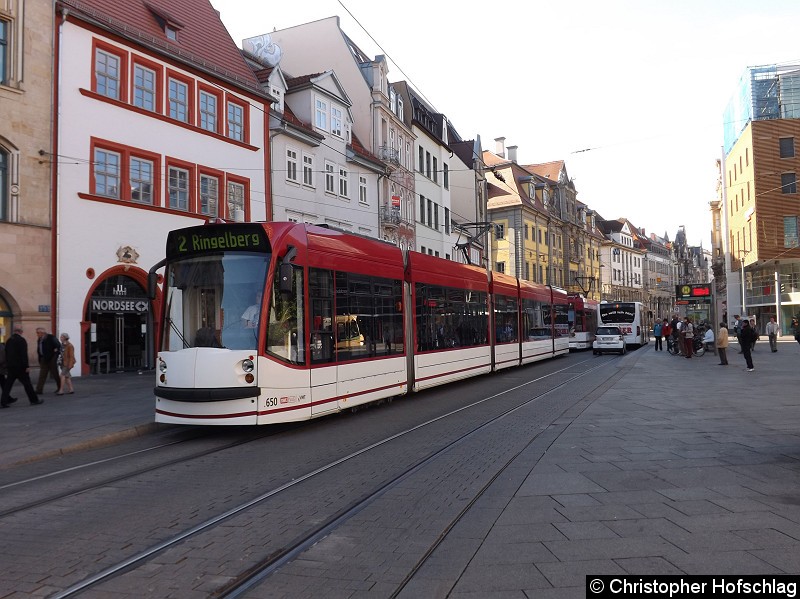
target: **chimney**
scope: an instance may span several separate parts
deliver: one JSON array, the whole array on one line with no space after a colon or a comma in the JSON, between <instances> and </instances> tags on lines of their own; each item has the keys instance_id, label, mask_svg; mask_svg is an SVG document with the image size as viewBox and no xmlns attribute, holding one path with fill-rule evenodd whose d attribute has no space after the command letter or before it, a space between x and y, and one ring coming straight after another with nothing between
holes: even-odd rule
<instances>
[{"instance_id":1,"label":"chimney","mask_svg":"<svg viewBox=\"0 0 800 599\"><path fill-rule=\"evenodd\" d=\"M505 158L505 137L499 137L495 139L496 145L496 149L495 153L500 157Z\"/></svg>"},{"instance_id":2,"label":"chimney","mask_svg":"<svg viewBox=\"0 0 800 599\"><path fill-rule=\"evenodd\" d=\"M514 145L516 146L510 146L507 148L508 152L508 159L516 164L517 160L517 152L518 146Z\"/></svg>"}]
</instances>

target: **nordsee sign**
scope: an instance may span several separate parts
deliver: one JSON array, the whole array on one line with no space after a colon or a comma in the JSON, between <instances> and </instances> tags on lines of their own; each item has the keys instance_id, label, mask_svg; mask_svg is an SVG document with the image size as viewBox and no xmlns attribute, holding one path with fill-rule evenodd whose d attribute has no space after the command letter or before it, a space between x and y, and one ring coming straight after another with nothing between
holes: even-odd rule
<instances>
[{"instance_id":1,"label":"nordsee sign","mask_svg":"<svg viewBox=\"0 0 800 599\"><path fill-rule=\"evenodd\" d=\"M145 299L128 299L106 298L92 298L91 303L91 310L94 312L111 312L138 313L147 312L149 307L149 302Z\"/></svg>"}]
</instances>

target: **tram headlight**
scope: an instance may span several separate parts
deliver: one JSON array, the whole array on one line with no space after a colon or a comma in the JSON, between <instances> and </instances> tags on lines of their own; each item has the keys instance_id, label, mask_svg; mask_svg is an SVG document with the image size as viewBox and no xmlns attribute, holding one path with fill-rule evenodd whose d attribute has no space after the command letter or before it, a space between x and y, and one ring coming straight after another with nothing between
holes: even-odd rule
<instances>
[{"instance_id":1,"label":"tram headlight","mask_svg":"<svg viewBox=\"0 0 800 599\"><path fill-rule=\"evenodd\" d=\"M161 373L166 373L167 369L167 365L166 363L163 359L159 357L159 369Z\"/></svg>"},{"instance_id":2,"label":"tram headlight","mask_svg":"<svg viewBox=\"0 0 800 599\"><path fill-rule=\"evenodd\" d=\"M254 368L254 362L250 359L246 359L242 361L242 368L245 373L249 373L253 372Z\"/></svg>"}]
</instances>

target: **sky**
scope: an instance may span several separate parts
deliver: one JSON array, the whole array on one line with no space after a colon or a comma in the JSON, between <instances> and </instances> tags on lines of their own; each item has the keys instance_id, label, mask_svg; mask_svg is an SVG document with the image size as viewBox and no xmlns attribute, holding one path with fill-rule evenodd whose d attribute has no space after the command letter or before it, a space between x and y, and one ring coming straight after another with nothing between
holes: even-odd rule
<instances>
[{"instance_id":1,"label":"sky","mask_svg":"<svg viewBox=\"0 0 800 599\"><path fill-rule=\"evenodd\" d=\"M717 198L717 159L721 158L723 112L747 66L770 64L800 64L800 48L794 33L800 20L800 3L795 0L672 0L666 3L647 0L575 0L512 2L497 4L469 0L436 2L429 0L379 3L374 0L303 0L299 2L259 2L252 0L210 0L238 46L245 38L337 15L344 31L368 55L384 54L390 61L389 81L408 81L438 111L445 114L464 140L480 136L484 150L495 151L495 138L506 137L506 146L518 145L518 164L563 160L578 192L578 199L606 219L627 218L637 227L674 239L679 227L684 226L689 244L711 247L709 202Z\"/></svg>"}]
</instances>

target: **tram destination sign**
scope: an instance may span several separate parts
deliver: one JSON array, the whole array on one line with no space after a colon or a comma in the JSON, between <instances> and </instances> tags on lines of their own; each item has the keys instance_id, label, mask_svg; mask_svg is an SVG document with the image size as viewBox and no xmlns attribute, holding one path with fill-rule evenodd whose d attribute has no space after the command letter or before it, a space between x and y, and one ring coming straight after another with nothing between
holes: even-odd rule
<instances>
[{"instance_id":1,"label":"tram destination sign","mask_svg":"<svg viewBox=\"0 0 800 599\"><path fill-rule=\"evenodd\" d=\"M701 284L685 284L676 286L676 297L677 303L685 302L700 303L710 303L713 295L710 282Z\"/></svg>"},{"instance_id":2,"label":"tram destination sign","mask_svg":"<svg viewBox=\"0 0 800 599\"><path fill-rule=\"evenodd\" d=\"M198 254L234 251L261 252L269 251L269 241L262 226L254 224L224 224L220 225L206 225L172 231L168 234L166 253L168 260Z\"/></svg>"}]
</instances>

